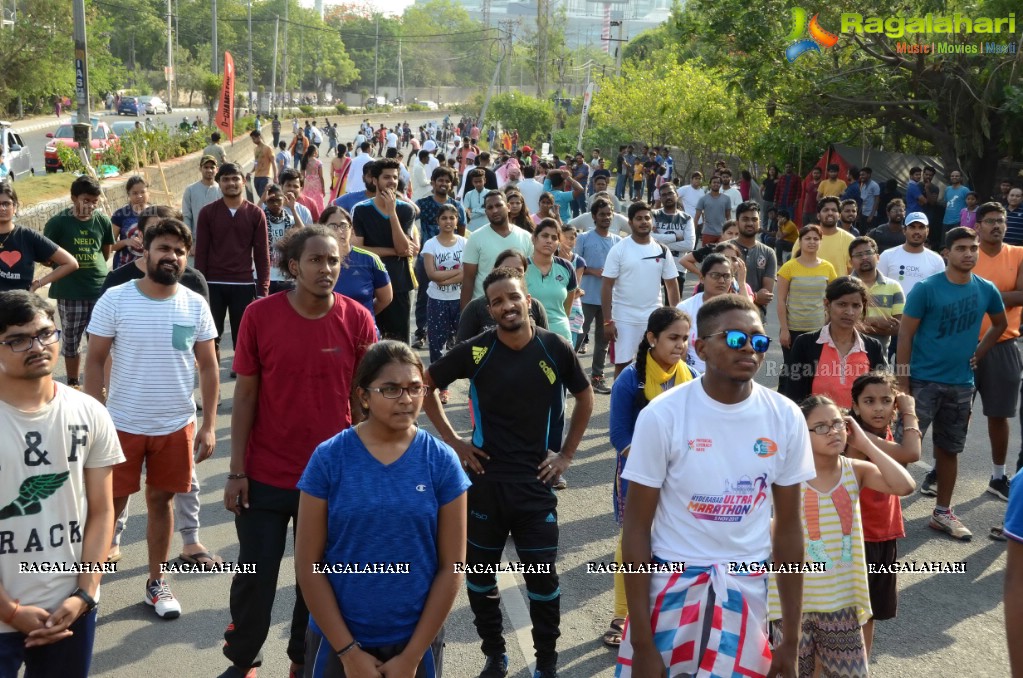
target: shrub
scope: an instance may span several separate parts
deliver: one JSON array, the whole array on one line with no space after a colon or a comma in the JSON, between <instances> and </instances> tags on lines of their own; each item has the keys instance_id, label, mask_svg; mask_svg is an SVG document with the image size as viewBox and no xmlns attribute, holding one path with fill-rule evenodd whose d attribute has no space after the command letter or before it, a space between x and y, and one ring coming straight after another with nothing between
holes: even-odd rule
<instances>
[{"instance_id":1,"label":"shrub","mask_svg":"<svg viewBox=\"0 0 1023 678\"><path fill-rule=\"evenodd\" d=\"M344 115L348 113L349 109L347 105L343 101L339 101L333 105L338 114Z\"/></svg>"},{"instance_id":2,"label":"shrub","mask_svg":"<svg viewBox=\"0 0 1023 678\"><path fill-rule=\"evenodd\" d=\"M407 112L428 112L429 108L425 105L417 103L408 104L406 108Z\"/></svg>"},{"instance_id":3,"label":"shrub","mask_svg":"<svg viewBox=\"0 0 1023 678\"><path fill-rule=\"evenodd\" d=\"M315 110L313 106L309 105L301 105L297 107L303 115L308 117L313 115Z\"/></svg>"}]
</instances>

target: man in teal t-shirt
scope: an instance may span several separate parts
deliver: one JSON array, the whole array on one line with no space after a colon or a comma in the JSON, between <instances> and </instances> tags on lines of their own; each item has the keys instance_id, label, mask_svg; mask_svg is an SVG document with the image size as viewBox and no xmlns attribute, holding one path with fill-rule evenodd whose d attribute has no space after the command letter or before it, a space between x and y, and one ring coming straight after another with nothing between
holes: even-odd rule
<instances>
[{"instance_id":1,"label":"man in teal t-shirt","mask_svg":"<svg viewBox=\"0 0 1023 678\"><path fill-rule=\"evenodd\" d=\"M960 212L966 205L966 196L971 190L962 184L962 173L958 170L952 170L949 174L950 185L946 187L944 194L945 210L943 220L943 225L946 231L960 224Z\"/></svg>"},{"instance_id":2,"label":"man in teal t-shirt","mask_svg":"<svg viewBox=\"0 0 1023 678\"><path fill-rule=\"evenodd\" d=\"M101 198L101 188L96 179L82 175L70 185L72 206L51 218L44 226L44 235L76 258L79 269L50 285L49 297L57 300L57 306L61 321L62 339L62 354L65 359L68 386L78 387L80 360L79 346L108 272L107 261L114 243L111 220L105 215L95 211Z\"/></svg>"},{"instance_id":3,"label":"man in teal t-shirt","mask_svg":"<svg viewBox=\"0 0 1023 678\"><path fill-rule=\"evenodd\" d=\"M918 429L911 414L902 413L907 436L915 429L922 437L930 424L934 425L933 440L935 468L927 473L920 487L921 494L938 497L929 524L933 529L946 532L956 539L969 540L973 535L952 512L951 501L957 476L958 456L964 449L971 414L974 389L974 368L995 344L1007 326L1004 303L995 285L971 273L979 257L979 241L974 230L955 226L945 237L946 269L917 283L908 296L901 323L897 352L896 371L900 390L913 395L919 420ZM978 344L977 339L985 312L990 316L992 325Z\"/></svg>"}]
</instances>

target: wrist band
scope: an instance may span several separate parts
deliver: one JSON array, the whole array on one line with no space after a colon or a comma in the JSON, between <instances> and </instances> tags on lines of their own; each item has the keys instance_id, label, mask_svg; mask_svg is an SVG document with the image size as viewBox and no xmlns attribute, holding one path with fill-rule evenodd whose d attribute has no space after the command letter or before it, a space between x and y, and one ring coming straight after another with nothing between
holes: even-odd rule
<instances>
[{"instance_id":1,"label":"wrist band","mask_svg":"<svg viewBox=\"0 0 1023 678\"><path fill-rule=\"evenodd\" d=\"M905 432L912 431L916 431L919 436L920 436L922 441L923 436L922 432L919 428L915 427L904 427L903 430Z\"/></svg>"},{"instance_id":2,"label":"wrist band","mask_svg":"<svg viewBox=\"0 0 1023 678\"><path fill-rule=\"evenodd\" d=\"M16 615L20 608L20 601L17 599L14 600L15 607L13 611L10 615L3 623L10 625L13 621Z\"/></svg>"},{"instance_id":3,"label":"wrist band","mask_svg":"<svg viewBox=\"0 0 1023 678\"><path fill-rule=\"evenodd\" d=\"M352 642L337 652L336 655L339 659L356 648L361 648L361 644L354 640Z\"/></svg>"},{"instance_id":4,"label":"wrist band","mask_svg":"<svg viewBox=\"0 0 1023 678\"><path fill-rule=\"evenodd\" d=\"M226 478L229 480L247 479L247 475L244 473L238 473L236 474L228 474Z\"/></svg>"}]
</instances>

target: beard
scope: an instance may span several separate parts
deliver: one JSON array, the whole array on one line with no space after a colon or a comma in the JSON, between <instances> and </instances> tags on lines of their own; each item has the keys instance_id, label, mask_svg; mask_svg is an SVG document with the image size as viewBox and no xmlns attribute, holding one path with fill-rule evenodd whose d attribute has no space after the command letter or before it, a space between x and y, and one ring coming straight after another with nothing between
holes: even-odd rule
<instances>
[{"instance_id":1,"label":"beard","mask_svg":"<svg viewBox=\"0 0 1023 678\"><path fill-rule=\"evenodd\" d=\"M159 284L168 286L176 284L180 281L183 272L175 267L173 272L168 270L160 264L153 265L150 261L147 265L147 277Z\"/></svg>"}]
</instances>

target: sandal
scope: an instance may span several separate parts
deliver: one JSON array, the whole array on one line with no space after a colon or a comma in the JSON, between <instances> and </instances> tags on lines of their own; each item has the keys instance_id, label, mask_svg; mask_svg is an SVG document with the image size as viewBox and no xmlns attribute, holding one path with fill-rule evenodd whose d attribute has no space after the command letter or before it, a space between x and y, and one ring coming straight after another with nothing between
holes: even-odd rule
<instances>
[{"instance_id":1,"label":"sandal","mask_svg":"<svg viewBox=\"0 0 1023 678\"><path fill-rule=\"evenodd\" d=\"M603 644L608 647L617 648L621 645L624 633L625 618L614 618L611 622L607 631L603 634L602 639Z\"/></svg>"},{"instance_id":2,"label":"sandal","mask_svg":"<svg viewBox=\"0 0 1023 678\"><path fill-rule=\"evenodd\" d=\"M194 554L179 553L179 558L185 562L194 565L203 565L208 567L218 565L224 563L223 559L219 556L206 551L202 551Z\"/></svg>"},{"instance_id":3,"label":"sandal","mask_svg":"<svg viewBox=\"0 0 1023 678\"><path fill-rule=\"evenodd\" d=\"M1008 541L1004 533L1003 526L991 527L989 533L989 538L996 541Z\"/></svg>"}]
</instances>

